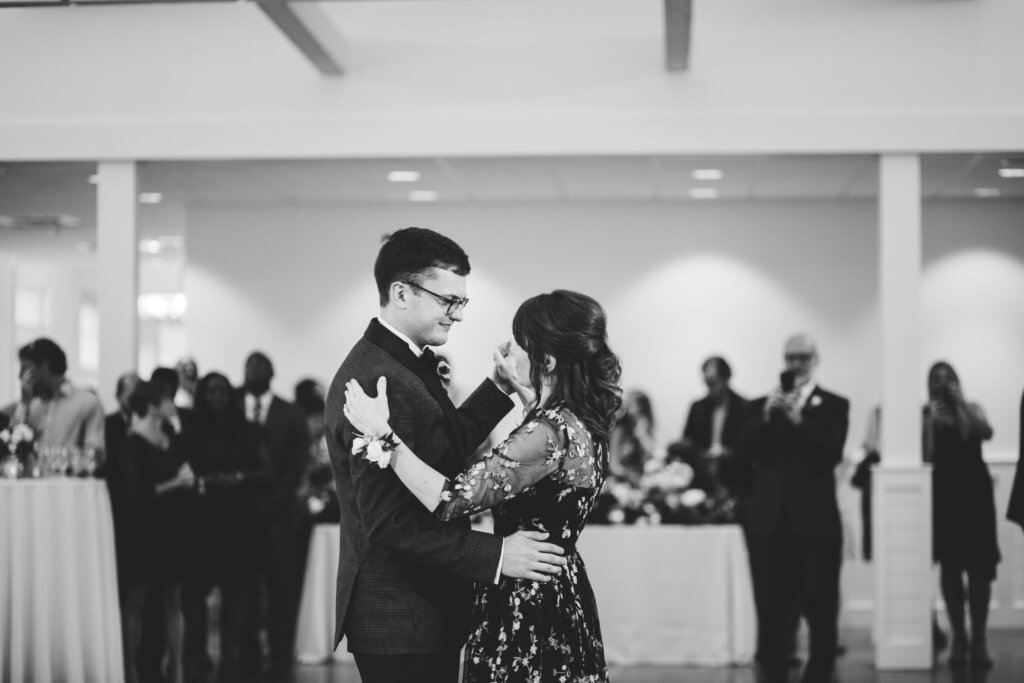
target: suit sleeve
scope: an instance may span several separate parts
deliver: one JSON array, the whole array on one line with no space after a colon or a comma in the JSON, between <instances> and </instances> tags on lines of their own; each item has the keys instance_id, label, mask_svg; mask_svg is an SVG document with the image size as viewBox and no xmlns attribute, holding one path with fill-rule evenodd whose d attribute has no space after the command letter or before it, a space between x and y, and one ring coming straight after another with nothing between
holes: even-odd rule
<instances>
[{"instance_id":1,"label":"suit sleeve","mask_svg":"<svg viewBox=\"0 0 1024 683\"><path fill-rule=\"evenodd\" d=\"M463 443L468 444L469 452L464 455L468 457L488 436L514 405L513 401L490 380L486 378L457 410L459 417L459 427L462 431Z\"/></svg>"},{"instance_id":2,"label":"suit sleeve","mask_svg":"<svg viewBox=\"0 0 1024 683\"><path fill-rule=\"evenodd\" d=\"M351 456L354 431L347 420L340 419L332 436L343 451L339 456L350 458L353 494L368 538L372 543L389 549L413 563L432 570L483 583L493 583L502 550L503 539L495 535L471 531L441 522L406 489L391 469L381 469L364 458ZM388 375L389 401L392 407L390 424L397 435L416 453L419 437L417 430L416 400L424 400L403 386L400 379ZM331 414L341 416L343 396L332 396L328 408ZM364 386L372 386L368 378L358 378Z\"/></svg>"}]
</instances>

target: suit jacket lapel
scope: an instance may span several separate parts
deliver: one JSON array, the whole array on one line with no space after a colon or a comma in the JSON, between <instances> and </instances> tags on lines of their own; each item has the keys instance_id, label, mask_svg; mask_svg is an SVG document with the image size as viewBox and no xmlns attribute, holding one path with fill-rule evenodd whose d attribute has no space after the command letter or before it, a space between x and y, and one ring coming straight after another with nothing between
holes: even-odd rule
<instances>
[{"instance_id":1,"label":"suit jacket lapel","mask_svg":"<svg viewBox=\"0 0 1024 683\"><path fill-rule=\"evenodd\" d=\"M461 442L461 431L457 428L458 418L455 407L436 374L425 367L423 362L414 354L407 344L381 325L377 320L373 318L364 334L366 340L380 347L421 378L430 394L436 399L446 416L451 436L457 451L462 458L468 456L466 445Z\"/></svg>"}]
</instances>

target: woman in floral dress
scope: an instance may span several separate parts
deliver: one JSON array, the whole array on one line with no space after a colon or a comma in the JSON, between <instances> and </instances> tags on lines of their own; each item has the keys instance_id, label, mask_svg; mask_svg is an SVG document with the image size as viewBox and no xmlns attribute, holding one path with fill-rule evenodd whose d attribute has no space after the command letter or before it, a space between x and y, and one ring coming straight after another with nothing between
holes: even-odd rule
<instances>
[{"instance_id":1,"label":"woman in floral dress","mask_svg":"<svg viewBox=\"0 0 1024 683\"><path fill-rule=\"evenodd\" d=\"M547 532L549 541L563 546L567 563L562 572L550 581L502 578L496 585L477 585L473 625L467 645L463 679L468 682L517 681L544 683L588 683L608 680L595 598L576 544L606 476L608 465L608 438L621 404L619 360L607 345L605 311L592 297L560 289L525 301L513 318L513 340L495 357L500 373L514 384L528 411L523 423L501 444L450 481L424 463L390 431L386 379L378 381L377 398L370 399L355 380L347 385L345 413L351 424L365 436L365 452L383 467L389 464L402 482L427 508L444 520L492 509L496 533L504 537L520 529Z\"/></svg>"}]
</instances>

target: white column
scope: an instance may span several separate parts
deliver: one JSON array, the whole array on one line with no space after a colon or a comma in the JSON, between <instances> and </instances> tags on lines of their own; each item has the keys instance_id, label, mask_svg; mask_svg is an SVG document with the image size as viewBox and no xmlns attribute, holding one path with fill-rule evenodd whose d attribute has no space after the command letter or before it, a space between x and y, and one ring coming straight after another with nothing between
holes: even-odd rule
<instances>
[{"instance_id":1,"label":"white column","mask_svg":"<svg viewBox=\"0 0 1024 683\"><path fill-rule=\"evenodd\" d=\"M934 590L931 568L931 469L922 464L920 396L924 380L920 373L920 301L922 250L920 163L918 155L883 155L880 161L879 211L881 320L882 324L882 412L881 465L875 471L873 491L873 511L875 586L875 662L878 669L930 669L933 662L931 635L931 613Z\"/></svg>"},{"instance_id":2,"label":"white column","mask_svg":"<svg viewBox=\"0 0 1024 683\"><path fill-rule=\"evenodd\" d=\"M17 352L15 334L15 312L14 308L15 294L15 260L11 255L0 254L0 394L5 402L20 396L20 389L17 379Z\"/></svg>"},{"instance_id":3,"label":"white column","mask_svg":"<svg viewBox=\"0 0 1024 683\"><path fill-rule=\"evenodd\" d=\"M97 214L98 243L97 247L99 276L97 295L100 321L100 345L99 392L105 403L110 407L115 391L117 376L128 370L135 370L137 366L138 344L137 303L138 295L138 255L136 221L137 195L136 164L132 161L103 161L98 164L98 191Z\"/></svg>"}]
</instances>

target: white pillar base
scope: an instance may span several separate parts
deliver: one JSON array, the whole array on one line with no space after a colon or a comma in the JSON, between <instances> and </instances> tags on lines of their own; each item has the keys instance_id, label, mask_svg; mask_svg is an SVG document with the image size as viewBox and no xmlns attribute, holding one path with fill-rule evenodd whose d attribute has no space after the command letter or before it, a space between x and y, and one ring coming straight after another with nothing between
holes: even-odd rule
<instances>
[{"instance_id":1,"label":"white pillar base","mask_svg":"<svg viewBox=\"0 0 1024 683\"><path fill-rule=\"evenodd\" d=\"M874 470L872 497L875 569L875 605L874 636L876 668L880 670L930 670L934 660L931 625L935 586L932 568L932 514L930 465L885 465Z\"/></svg>"}]
</instances>

